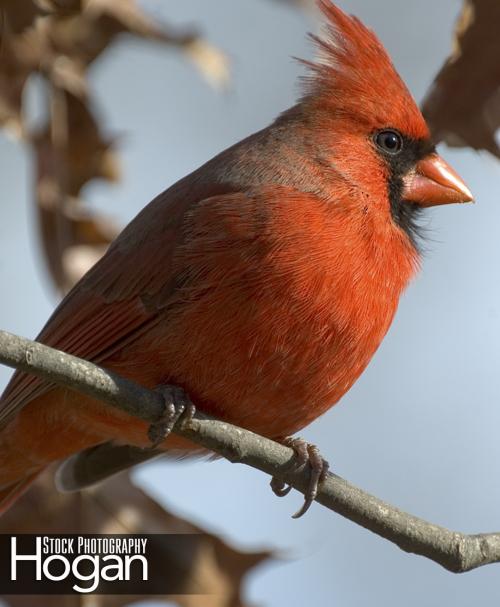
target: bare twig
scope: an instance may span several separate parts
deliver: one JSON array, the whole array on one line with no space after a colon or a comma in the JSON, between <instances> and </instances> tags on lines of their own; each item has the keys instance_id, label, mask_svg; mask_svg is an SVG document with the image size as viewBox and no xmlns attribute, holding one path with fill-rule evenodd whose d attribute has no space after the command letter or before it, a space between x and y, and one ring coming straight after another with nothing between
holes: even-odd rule
<instances>
[{"instance_id":1,"label":"bare twig","mask_svg":"<svg viewBox=\"0 0 500 607\"><path fill-rule=\"evenodd\" d=\"M405 551L425 556L453 572L464 572L488 564L500 561L500 533L469 535L451 531L408 514L352 485L337 475L330 474L320 488L317 498L318 502L394 543ZM148 422L157 422L163 411L163 402L160 395L88 362L26 339L0 331L0 363L34 374L47 380L87 394ZM289 463L294 454L291 449L248 431L221 421L196 418L190 422L176 425L175 432L221 455L232 462L243 463L271 475L280 477L303 494L308 487L309 470L290 470Z\"/></svg>"}]
</instances>

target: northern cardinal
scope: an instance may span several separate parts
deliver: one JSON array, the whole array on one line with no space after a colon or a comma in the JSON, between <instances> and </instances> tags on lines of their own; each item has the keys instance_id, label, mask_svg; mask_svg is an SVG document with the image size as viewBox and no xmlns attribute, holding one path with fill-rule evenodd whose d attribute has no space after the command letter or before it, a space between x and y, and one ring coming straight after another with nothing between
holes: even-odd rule
<instances>
[{"instance_id":1,"label":"northern cardinal","mask_svg":"<svg viewBox=\"0 0 500 607\"><path fill-rule=\"evenodd\" d=\"M126 227L107 252L63 300L37 338L41 342L99 364L147 387L174 385L184 389L201 411L283 442L335 404L362 373L389 328L401 294L419 267L418 216L424 206L472 201L471 193L457 174L437 154L422 115L375 34L326 0L318 1L328 25L325 37L313 37L320 53L316 63L308 63L309 75L302 98L268 127L235 144L159 195ZM6 508L48 464L95 445L110 442L142 446L149 445L147 424L79 394L16 372L0 400L0 510ZM172 435L160 447L186 453L197 447Z\"/></svg>"}]
</instances>

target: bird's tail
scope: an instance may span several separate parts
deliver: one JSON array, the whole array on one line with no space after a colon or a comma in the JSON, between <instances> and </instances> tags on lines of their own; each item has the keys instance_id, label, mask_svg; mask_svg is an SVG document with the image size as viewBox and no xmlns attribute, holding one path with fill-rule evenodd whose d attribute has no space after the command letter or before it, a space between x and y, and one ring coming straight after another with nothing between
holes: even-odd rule
<instances>
[{"instance_id":1,"label":"bird's tail","mask_svg":"<svg viewBox=\"0 0 500 607\"><path fill-rule=\"evenodd\" d=\"M112 443L103 443L73 455L62 463L56 473L55 482L57 489L62 492L72 492L81 490L91 486L133 466L164 454L164 452L154 449L142 448L126 445L116 445Z\"/></svg>"},{"instance_id":2,"label":"bird's tail","mask_svg":"<svg viewBox=\"0 0 500 607\"><path fill-rule=\"evenodd\" d=\"M29 487L42 471L42 468L6 486L0 487L0 516L2 516L13 504Z\"/></svg>"}]
</instances>

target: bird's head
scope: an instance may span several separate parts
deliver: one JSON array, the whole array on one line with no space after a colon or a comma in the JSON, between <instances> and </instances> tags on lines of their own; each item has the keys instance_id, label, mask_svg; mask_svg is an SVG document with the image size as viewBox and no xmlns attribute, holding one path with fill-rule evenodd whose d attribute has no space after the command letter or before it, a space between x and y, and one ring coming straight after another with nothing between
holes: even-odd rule
<instances>
[{"instance_id":1,"label":"bird's head","mask_svg":"<svg viewBox=\"0 0 500 607\"><path fill-rule=\"evenodd\" d=\"M472 194L459 176L437 153L424 119L416 103L395 69L387 53L377 37L356 18L345 14L328 0L319 0L319 5L326 18L325 35L311 36L319 50L316 62L305 62L310 70L305 80L306 86L302 104L310 118L310 127L314 129L333 168L348 183L363 190L366 197L375 205L385 204L390 210L393 220L412 236L415 215L422 207L473 201Z\"/></svg>"}]
</instances>

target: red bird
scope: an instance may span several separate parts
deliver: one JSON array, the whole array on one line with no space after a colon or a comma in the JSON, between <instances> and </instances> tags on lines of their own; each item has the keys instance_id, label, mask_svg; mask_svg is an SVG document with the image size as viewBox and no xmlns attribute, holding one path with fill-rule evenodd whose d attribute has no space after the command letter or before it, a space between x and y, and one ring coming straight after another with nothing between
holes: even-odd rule
<instances>
[{"instance_id":1,"label":"red bird","mask_svg":"<svg viewBox=\"0 0 500 607\"><path fill-rule=\"evenodd\" d=\"M199 410L281 442L329 409L347 392L368 364L392 322L400 296L419 266L417 217L424 206L471 201L472 195L457 174L437 155L421 113L374 33L327 1L319 1L328 23L328 34L322 38L313 37L320 51L317 63L308 63L309 77L301 100L265 129L232 146L155 198L122 232L103 257L66 296L39 335L38 341L91 361L150 388L172 384L184 389ZM55 386L23 373L15 373L0 402L0 510L6 508L48 464L90 447L108 442L144 446L149 444L147 424L81 394ZM161 444L161 449L190 452L198 447L175 435ZM308 450L318 478L324 472L313 449L292 443L302 455Z\"/></svg>"}]
</instances>

